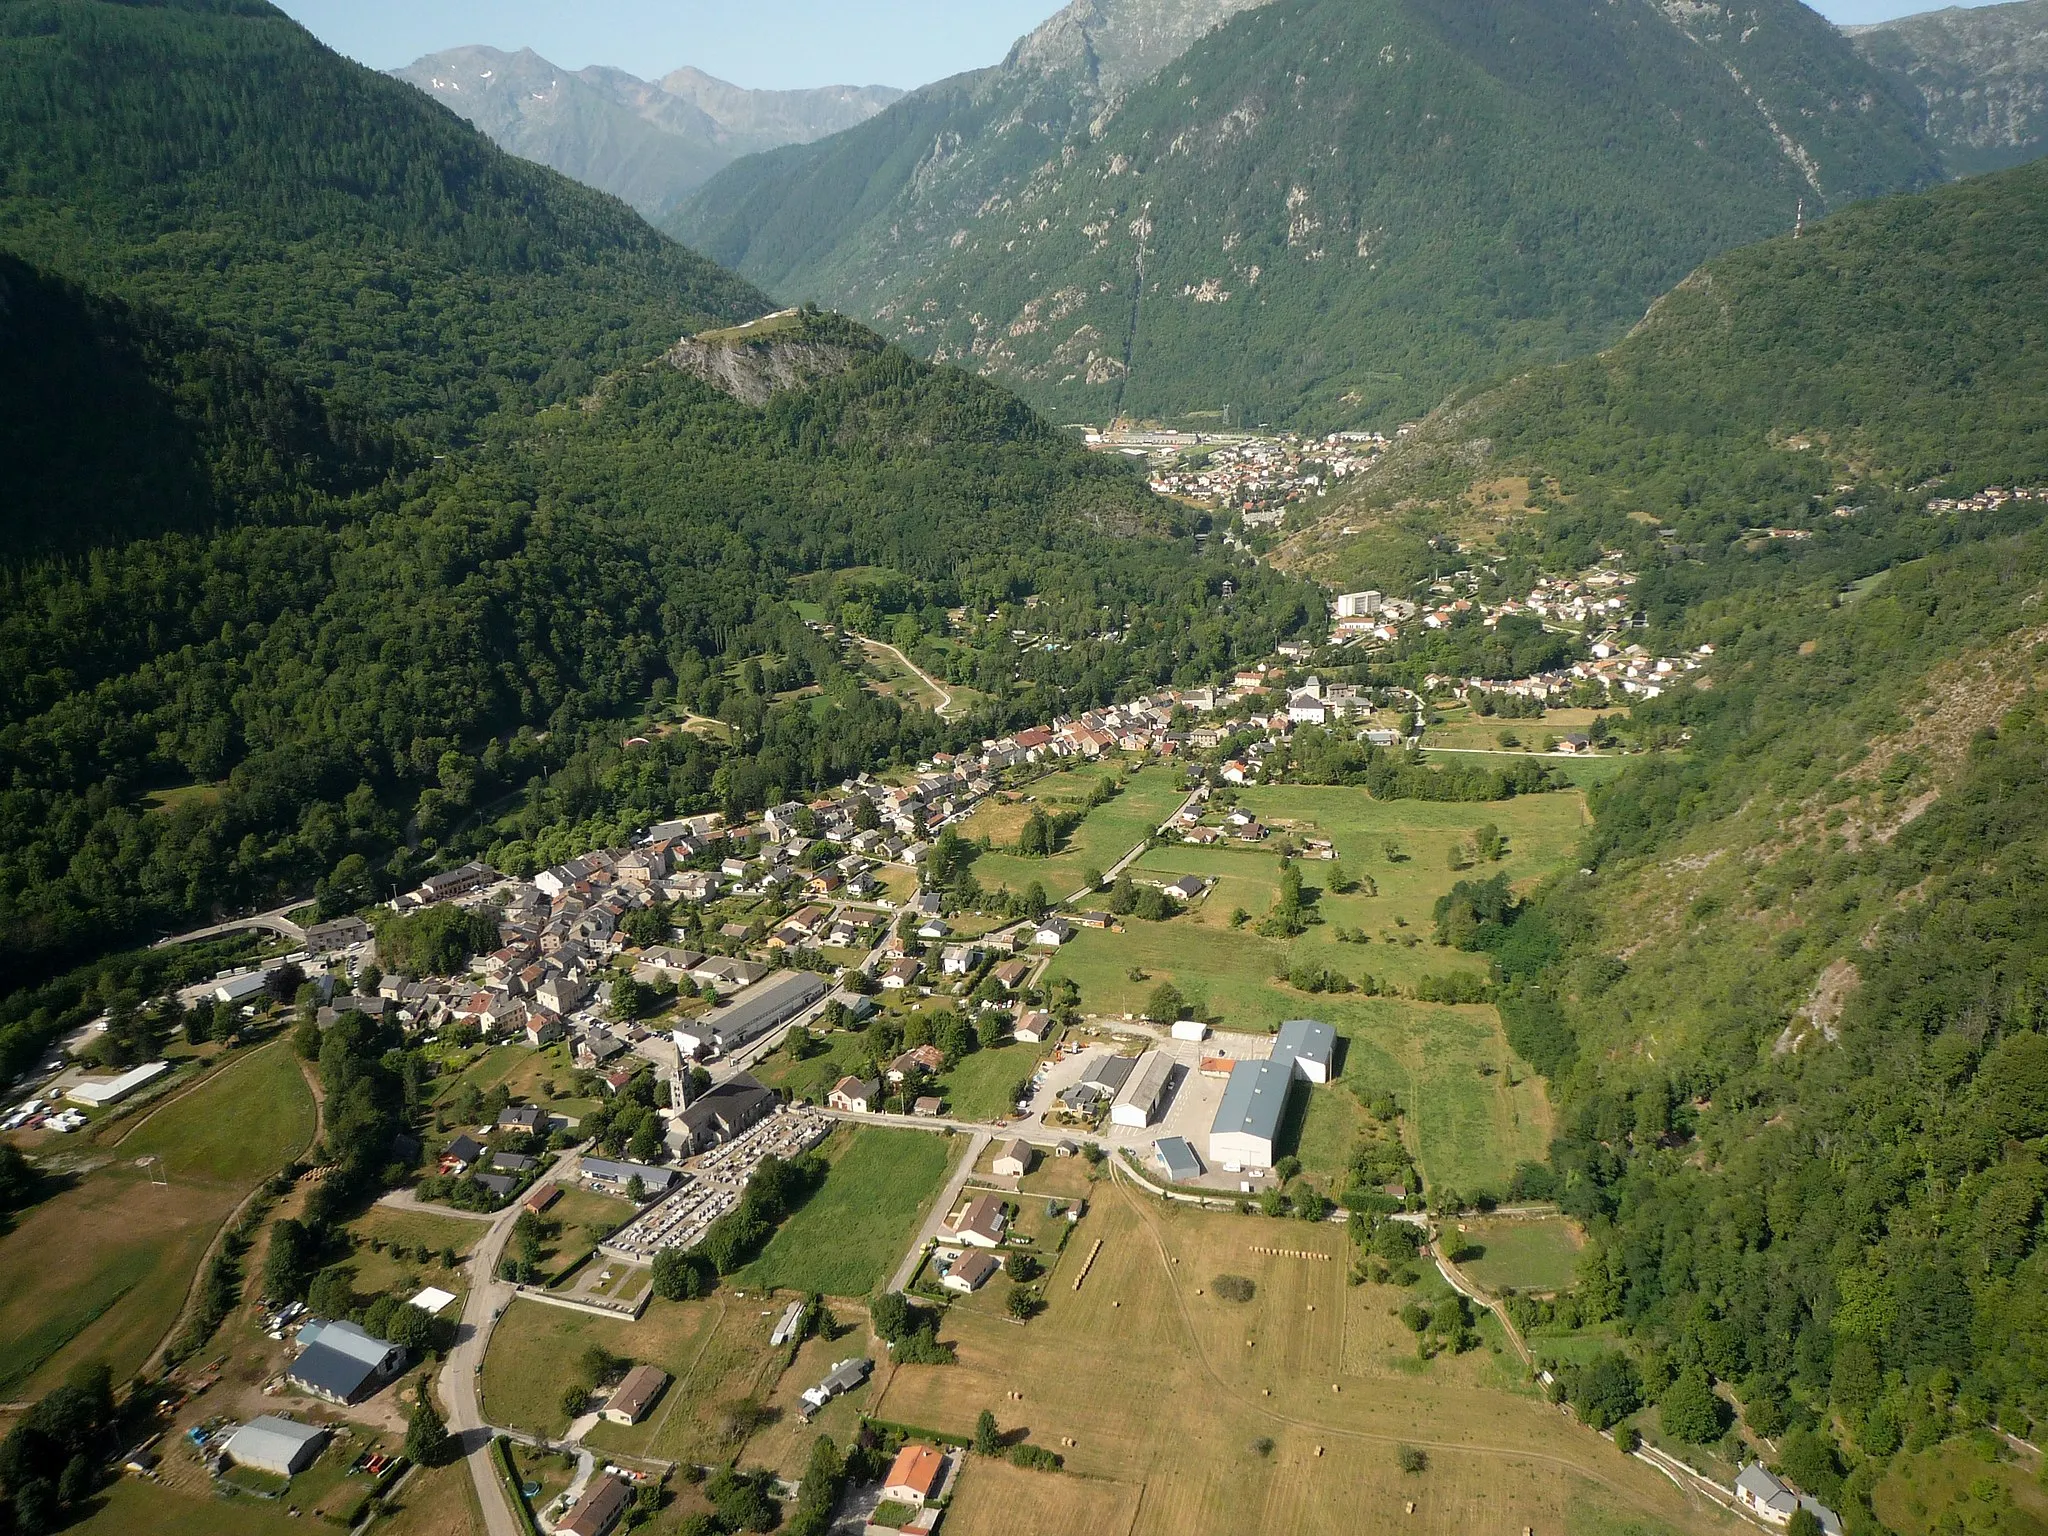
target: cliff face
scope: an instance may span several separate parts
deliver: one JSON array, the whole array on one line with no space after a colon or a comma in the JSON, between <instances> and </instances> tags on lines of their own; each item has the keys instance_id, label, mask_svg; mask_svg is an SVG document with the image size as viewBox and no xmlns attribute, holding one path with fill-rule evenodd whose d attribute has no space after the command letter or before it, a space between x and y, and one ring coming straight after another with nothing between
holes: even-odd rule
<instances>
[{"instance_id":1,"label":"cliff face","mask_svg":"<svg viewBox=\"0 0 2048 1536\"><path fill-rule=\"evenodd\" d=\"M2048 0L2021 0L1967 9L1952 8L1866 27L1845 29L1860 52L1918 98L1924 109L1926 129L1956 174L1970 174L2025 162L2048 150Z\"/></svg>"},{"instance_id":2,"label":"cliff face","mask_svg":"<svg viewBox=\"0 0 2048 1536\"><path fill-rule=\"evenodd\" d=\"M817 380L851 371L866 350L850 340L820 333L825 327L809 324L800 311L786 310L743 326L682 339L665 354L665 363L751 405L762 406L777 392L802 388Z\"/></svg>"}]
</instances>

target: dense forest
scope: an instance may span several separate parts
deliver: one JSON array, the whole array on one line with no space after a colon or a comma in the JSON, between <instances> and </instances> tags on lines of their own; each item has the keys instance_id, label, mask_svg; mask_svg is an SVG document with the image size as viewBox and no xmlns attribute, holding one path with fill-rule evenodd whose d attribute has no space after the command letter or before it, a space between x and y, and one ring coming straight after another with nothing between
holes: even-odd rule
<instances>
[{"instance_id":1,"label":"dense forest","mask_svg":"<svg viewBox=\"0 0 2048 1536\"><path fill-rule=\"evenodd\" d=\"M1319 428L1395 422L1431 409L1450 389L1606 346L1702 259L1864 197L1934 184L1943 173L1906 94L1812 10L1787 0L1745 5L1739 29L1711 8L1525 0L1450 6L1407 0L1280 0L1236 15L1112 105L1068 93L1025 66L938 83L833 139L739 162L708 183L671 226L710 255L790 299L813 297L860 315L909 348L999 377L1060 419L1206 414Z\"/></svg>"}]
</instances>

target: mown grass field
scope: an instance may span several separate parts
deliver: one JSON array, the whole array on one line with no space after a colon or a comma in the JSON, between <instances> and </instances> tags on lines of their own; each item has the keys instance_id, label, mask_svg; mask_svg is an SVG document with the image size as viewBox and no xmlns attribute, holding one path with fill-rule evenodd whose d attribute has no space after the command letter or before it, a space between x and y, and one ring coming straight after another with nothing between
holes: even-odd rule
<instances>
[{"instance_id":1,"label":"mown grass field","mask_svg":"<svg viewBox=\"0 0 2048 1536\"><path fill-rule=\"evenodd\" d=\"M1074 980L1086 1011L1105 1015L1141 1011L1159 981L1170 981L1220 1028L1258 1032L1300 1015L1325 1019L1348 1040L1343 1081L1365 1096L1392 1090L1407 1111L1407 1134L1426 1179L1464 1191L1503 1190L1516 1162L1546 1154L1552 1119L1542 1082L1511 1053L1491 1007L1448 1007L1352 993L1305 994L1278 978L1300 964L1376 979L1384 990L1411 988L1423 975L1485 971L1487 957L1440 948L1431 941L1434 903L1458 881L1504 875L1519 888L1542 878L1570 857L1585 824L1583 796L1560 792L1483 805L1375 801L1357 789L1281 786L1245 790L1239 800L1275 832L1268 844L1250 848L1170 844L1148 851L1136 865L1139 876L1201 875L1217 884L1185 914L1160 924L1130 919L1121 934L1084 929L1055 957L1047 977ZM1260 937L1256 923L1277 901L1280 856L1274 846L1284 837L1330 839L1338 859L1301 861L1303 880L1325 922L1294 939ZM1295 1149L1309 1171L1334 1183L1354 1141L1357 1105L1320 1091L1310 1096ZM1499 862L1453 870L1448 852L1490 822L1504 834L1505 852ZM1378 894L1337 894L1328 888L1339 865L1353 877L1370 877ZM1365 931L1368 943L1338 942L1337 929ZM1252 920L1232 927L1231 914L1241 907Z\"/></svg>"},{"instance_id":2,"label":"mown grass field","mask_svg":"<svg viewBox=\"0 0 2048 1536\"><path fill-rule=\"evenodd\" d=\"M1481 716L1464 707L1444 708L1442 723L1428 727L1423 738L1424 748L1441 747L1503 749L1499 738L1504 732L1516 738L1519 747L1507 750L1535 751L1546 738L1561 740L1574 733L1587 734L1596 718L1626 716L1626 709L1603 710L1564 708L1547 710L1541 718L1511 719L1499 716Z\"/></svg>"},{"instance_id":3,"label":"mown grass field","mask_svg":"<svg viewBox=\"0 0 2048 1536\"><path fill-rule=\"evenodd\" d=\"M1046 1052L1046 1048L1011 1041L994 1047L977 1050L964 1057L940 1080L953 1117L974 1121L985 1121L1014 1114L1015 1106L1011 1093L1018 1083L1029 1078Z\"/></svg>"},{"instance_id":4,"label":"mown grass field","mask_svg":"<svg viewBox=\"0 0 2048 1536\"><path fill-rule=\"evenodd\" d=\"M256 1184L306 1149L314 1127L312 1096L286 1041L254 1049L139 1119L106 1151L111 1160L25 1214L0 1242L0 1396L34 1398L83 1360L105 1360L119 1381L140 1367L176 1321L202 1257L221 1221ZM170 1183L154 1186L135 1160L146 1155L161 1158Z\"/></svg>"},{"instance_id":5,"label":"mown grass field","mask_svg":"<svg viewBox=\"0 0 2048 1536\"><path fill-rule=\"evenodd\" d=\"M1490 1533L1572 1533L1626 1521L1642 1531L1735 1532L1733 1518L1688 1502L1670 1483L1546 1406L1522 1378L1517 1362L1488 1348L1424 1364L1391 1309L1408 1293L1347 1283L1342 1229L1163 1208L1119 1190L1104 1190L1074 1241L1104 1246L1080 1292L1064 1281L1049 1288L1047 1312L1024 1327L955 1309L942 1333L958 1345L957 1366L894 1368L873 1411L879 1418L965 1434L985 1407L1001 1425L1065 1456L1068 1473L1023 1475L971 1462L947 1524L961 1536L1114 1528L1138 1536L1203 1536L1244 1531ZM1224 1303L1212 1290L1217 1273L1244 1274L1258 1286L1251 1303ZM1426 1472L1402 1474L1395 1453L1405 1443L1428 1452ZM1329 1254L1326 1260L1259 1253L1261 1246ZM1080 1362L1099 1374L1077 1390Z\"/></svg>"},{"instance_id":6,"label":"mown grass field","mask_svg":"<svg viewBox=\"0 0 2048 1536\"><path fill-rule=\"evenodd\" d=\"M1460 1258L1457 1265L1474 1279L1496 1293L1509 1286L1522 1291L1558 1291L1572 1285L1584 1237L1573 1223L1562 1217L1541 1219L1472 1217L1464 1221L1455 1237L1469 1249L1480 1250L1478 1258Z\"/></svg>"},{"instance_id":7,"label":"mown grass field","mask_svg":"<svg viewBox=\"0 0 2048 1536\"><path fill-rule=\"evenodd\" d=\"M494 1425L557 1435L569 1422L560 1402L564 1386L580 1376L582 1353L594 1342L622 1357L656 1364L679 1376L724 1308L717 1299L683 1303L653 1302L638 1322L585 1314L529 1300L515 1299L493 1330L480 1381L485 1415Z\"/></svg>"},{"instance_id":8,"label":"mown grass field","mask_svg":"<svg viewBox=\"0 0 2048 1536\"><path fill-rule=\"evenodd\" d=\"M974 875L983 887L1024 891L1035 879L1055 901L1078 890L1088 869L1105 871L1168 818L1185 797L1175 788L1176 769L1155 764L1131 775L1120 795L1092 811L1068 837L1060 852L1048 858L1026 858L998 848L978 856L973 863ZM1106 764L1091 768L1071 770L1035 784L1025 793L1044 796L1048 805L1076 806L1095 784L1115 771ZM971 820L962 830L962 837L978 837Z\"/></svg>"},{"instance_id":9,"label":"mown grass field","mask_svg":"<svg viewBox=\"0 0 2048 1536\"><path fill-rule=\"evenodd\" d=\"M922 1130L842 1125L820 1148L832 1166L824 1185L780 1227L758 1257L729 1280L747 1290L772 1287L846 1297L865 1297L883 1283L907 1250L919 1224L965 1144L957 1139Z\"/></svg>"}]
</instances>

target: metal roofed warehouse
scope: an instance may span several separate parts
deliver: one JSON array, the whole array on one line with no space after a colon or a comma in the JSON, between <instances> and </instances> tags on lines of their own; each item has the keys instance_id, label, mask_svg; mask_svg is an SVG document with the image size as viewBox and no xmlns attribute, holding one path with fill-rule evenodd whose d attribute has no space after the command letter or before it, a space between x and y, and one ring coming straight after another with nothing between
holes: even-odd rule
<instances>
[{"instance_id":1,"label":"metal roofed warehouse","mask_svg":"<svg viewBox=\"0 0 2048 1536\"><path fill-rule=\"evenodd\" d=\"M251 1421L235 1432L225 1446L226 1454L234 1463L288 1479L316 1460L329 1432L323 1425L299 1423L276 1415L264 1415Z\"/></svg>"},{"instance_id":2,"label":"metal roofed warehouse","mask_svg":"<svg viewBox=\"0 0 2048 1536\"><path fill-rule=\"evenodd\" d=\"M1231 1073L1209 1135L1209 1161L1232 1170L1271 1168L1274 1161L1274 1148L1295 1076L1292 1060L1239 1061Z\"/></svg>"},{"instance_id":3,"label":"metal roofed warehouse","mask_svg":"<svg viewBox=\"0 0 2048 1536\"><path fill-rule=\"evenodd\" d=\"M1319 1020L1303 1018L1284 1021L1276 1036L1273 1059L1290 1061L1298 1073L1313 1084L1330 1082L1334 1065L1336 1034L1331 1025Z\"/></svg>"},{"instance_id":4,"label":"metal roofed warehouse","mask_svg":"<svg viewBox=\"0 0 2048 1536\"><path fill-rule=\"evenodd\" d=\"M771 976L746 989L738 1001L726 1005L671 1031L678 1048L694 1053L707 1047L723 1055L745 1046L825 996L828 984L812 972L785 971Z\"/></svg>"}]
</instances>

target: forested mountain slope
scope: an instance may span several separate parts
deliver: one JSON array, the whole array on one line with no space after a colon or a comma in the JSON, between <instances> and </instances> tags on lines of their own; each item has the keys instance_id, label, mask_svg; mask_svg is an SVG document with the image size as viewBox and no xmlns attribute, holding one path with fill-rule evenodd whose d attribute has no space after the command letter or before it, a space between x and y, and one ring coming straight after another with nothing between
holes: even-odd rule
<instances>
[{"instance_id":1,"label":"forested mountain slope","mask_svg":"<svg viewBox=\"0 0 2048 1536\"><path fill-rule=\"evenodd\" d=\"M1874 65L1900 78L1923 102L1926 131L1956 175L2012 166L2048 150L2048 0L2014 0L2006 4L1950 8L1869 26L1846 29L1859 51Z\"/></svg>"},{"instance_id":2,"label":"forested mountain slope","mask_svg":"<svg viewBox=\"0 0 2048 1536\"><path fill-rule=\"evenodd\" d=\"M1876 72L1828 23L1793 0L1733 6L1577 5L1555 0L1439 5L1412 0L1284 0L1239 14L1093 117L1005 94L1004 73L928 87L846 135L731 166L694 198L671 227L774 292L825 301L873 321L909 347L999 376L1063 419L1233 408L1233 417L1334 425L1420 414L1456 385L1603 346L1704 257L1862 197L1933 183L1942 172L1903 87Z\"/></svg>"},{"instance_id":3,"label":"forested mountain slope","mask_svg":"<svg viewBox=\"0 0 2048 1536\"><path fill-rule=\"evenodd\" d=\"M679 69L659 81L645 81L611 67L564 70L526 48L511 54L483 45L432 53L393 73L469 121L505 150L623 199L650 220L659 219L718 170L739 157L793 143L806 143L856 125L901 96L903 91L883 86L830 86L807 90L760 91L738 88L692 68Z\"/></svg>"},{"instance_id":4,"label":"forested mountain slope","mask_svg":"<svg viewBox=\"0 0 2048 1536\"><path fill-rule=\"evenodd\" d=\"M297 380L330 390L338 400L385 410L414 432L439 438L461 433L492 412L577 396L603 372L710 321L741 319L772 307L748 285L658 236L622 204L507 155L414 89L339 58L262 0L175 0L145 7L102 0L14 0L0 7L0 246L59 273L233 335Z\"/></svg>"},{"instance_id":5,"label":"forested mountain slope","mask_svg":"<svg viewBox=\"0 0 2048 1536\"><path fill-rule=\"evenodd\" d=\"M1711 261L1616 349L1447 406L1339 517L1455 522L1473 542L1457 559L1570 570L1607 548L1634 565L1652 653L1711 647L1700 679L1633 708L1626 731L1683 752L1640 760L1592 797L1596 820L1581 865L1465 942L1493 952L1511 1041L1552 1079L1561 1117L1554 1172L1531 1170L1522 1191L1554 1190L1592 1229L1576 1289L1562 1307L1520 1302L1525 1322L1615 1320L1633 1337L1644 1395L1720 1383L1743 1411L1742 1432L1861 1531L1879 1531L1868 1500L1894 1455L1991 1422L2031 1439L2048 1416L2048 1255L2040 1248L2048 1127L2048 781L2048 500L1960 495L2048 481L2048 281L2037 257L2048 226L2048 164L1835 214L1816 228ZM1486 518L1483 492L1532 478L1534 509ZM1717 1408L1685 1434L1716 1440L1730 1425ZM1311 530L1297 551L1338 547Z\"/></svg>"}]
</instances>

